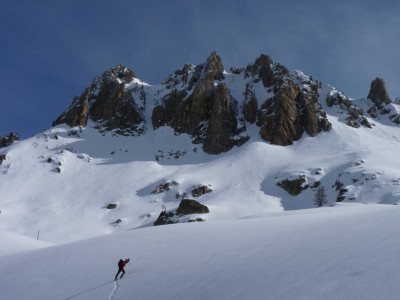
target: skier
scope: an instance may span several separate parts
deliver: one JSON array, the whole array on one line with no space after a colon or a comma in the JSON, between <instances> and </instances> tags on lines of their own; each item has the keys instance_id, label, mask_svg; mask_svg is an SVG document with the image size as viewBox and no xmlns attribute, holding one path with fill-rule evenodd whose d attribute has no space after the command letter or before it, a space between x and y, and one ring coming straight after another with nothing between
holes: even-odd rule
<instances>
[{"instance_id":1,"label":"skier","mask_svg":"<svg viewBox=\"0 0 400 300\"><path fill-rule=\"evenodd\" d=\"M119 269L115 277L115 281L116 281L118 276L122 271L122 273L119 279L120 279L124 276L125 272L124 268L127 263L129 263L130 258L129 260L129 258L124 260L120 259L118 263L118 267Z\"/></svg>"}]
</instances>

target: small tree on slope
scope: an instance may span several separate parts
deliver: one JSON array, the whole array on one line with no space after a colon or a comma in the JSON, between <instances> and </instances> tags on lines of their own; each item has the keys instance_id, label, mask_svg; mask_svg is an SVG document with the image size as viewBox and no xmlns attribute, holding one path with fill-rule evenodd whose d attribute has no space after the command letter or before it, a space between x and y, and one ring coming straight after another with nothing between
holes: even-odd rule
<instances>
[{"instance_id":1,"label":"small tree on slope","mask_svg":"<svg viewBox=\"0 0 400 300\"><path fill-rule=\"evenodd\" d=\"M320 207L326 204L327 204L326 198L326 194L325 189L323 186L319 186L317 190L315 195L314 202L318 207Z\"/></svg>"}]
</instances>

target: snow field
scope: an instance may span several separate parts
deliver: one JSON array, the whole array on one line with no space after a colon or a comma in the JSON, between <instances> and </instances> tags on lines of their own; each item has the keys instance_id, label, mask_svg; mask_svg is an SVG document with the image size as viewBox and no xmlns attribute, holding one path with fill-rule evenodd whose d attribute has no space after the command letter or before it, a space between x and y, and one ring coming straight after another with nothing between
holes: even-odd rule
<instances>
[{"instance_id":1,"label":"snow field","mask_svg":"<svg viewBox=\"0 0 400 300\"><path fill-rule=\"evenodd\" d=\"M219 299L398 299L398 251L399 206L378 204L400 204L400 183L398 154L400 135L397 127L384 116L371 121L373 129L362 127L356 130L344 124L346 114L340 106L326 107L325 96L334 88L324 85L320 91L320 101L332 125L332 130L312 138L306 134L291 146L285 147L271 145L260 139L257 125L246 124L250 140L244 145L221 155L208 155L185 134L176 135L171 128L161 127L154 131L149 124L145 135L138 137L115 136L112 132L99 133L90 122L86 128L58 126L0 151L7 156L0 167L0 299L45 299ZM195 199L209 207L211 212L203 216L207 222L152 227L164 204L170 212L176 209L184 192L188 193L199 184L208 186L214 191ZM272 95L258 82L252 83L241 75L225 73L226 83L240 110L246 85L251 83L259 102ZM305 176L308 187L295 197L276 185L281 180ZM129 86L138 93L142 84L150 103L167 92L162 85L150 86L138 81ZM326 188L328 207L314 209L315 182ZM113 283L118 259L128 257L132 259L124 279ZM158 194L151 193L159 185L172 180L178 183L168 191ZM145 105L146 123L151 124L151 105ZM295 71L296 80L307 82L308 76ZM344 203L335 203L342 188L345 196ZM366 109L365 98L356 102ZM110 203L118 205L114 210L105 208ZM392 104L392 111L398 111L397 104ZM35 239L40 229L40 240Z\"/></svg>"},{"instance_id":2,"label":"snow field","mask_svg":"<svg viewBox=\"0 0 400 300\"><path fill-rule=\"evenodd\" d=\"M400 289L398 284L400 263L396 258L400 248L397 231L400 222L398 206L354 204L341 204L334 207L297 211L272 213L244 220L216 221L192 224L184 224L138 229L23 253L0 257L0 268L8 276L1 276L0 288L5 299L137 299L258 299L397 299ZM125 269L129 272L123 280L119 281L117 288L112 280L116 272L118 258L131 257L131 265Z\"/></svg>"}]
</instances>

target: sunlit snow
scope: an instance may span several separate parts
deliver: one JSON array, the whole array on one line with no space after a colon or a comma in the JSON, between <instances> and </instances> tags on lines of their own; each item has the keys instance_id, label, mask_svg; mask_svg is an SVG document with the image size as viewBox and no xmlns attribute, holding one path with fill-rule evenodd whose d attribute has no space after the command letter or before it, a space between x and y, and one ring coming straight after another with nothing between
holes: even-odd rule
<instances>
[{"instance_id":1,"label":"sunlit snow","mask_svg":"<svg viewBox=\"0 0 400 300\"><path fill-rule=\"evenodd\" d=\"M0 298L17 300L54 299L365 299L399 299L398 279L400 243L397 237L400 224L400 162L397 158L400 145L400 129L385 116L370 120L372 128L361 127L357 129L345 125L340 106L325 106L326 94L337 91L324 84L320 91L320 100L332 125L332 130L314 137L304 136L298 142L286 147L272 145L260 139L257 125L246 124L250 140L242 146L220 155L208 155L185 134L176 135L170 127L151 129L150 106L146 106L147 134L137 137L118 136L110 132L100 133L91 122L84 128L55 127L0 150L6 157L0 167ZM213 191L195 199L210 208L210 214L200 215L207 221L152 227L164 205L171 212L178 207L182 195L200 184L209 186ZM246 81L242 74L225 73L225 82L241 108ZM282 180L300 177L306 178L301 194L293 197L276 184ZM118 258L132 258L124 280L113 282ZM315 208L314 199L316 184L326 187L327 207ZM252 83L259 102L272 96L260 83ZM159 185L168 181L177 182L169 191L158 194L150 193ZM166 94L157 86L145 85L148 98ZM336 202L341 187L346 189L344 203ZM291 75L301 81L309 77L298 71ZM354 100L361 108L366 99ZM107 209L107 204L117 204L115 209ZM393 111L398 111L398 104L391 104Z\"/></svg>"}]
</instances>

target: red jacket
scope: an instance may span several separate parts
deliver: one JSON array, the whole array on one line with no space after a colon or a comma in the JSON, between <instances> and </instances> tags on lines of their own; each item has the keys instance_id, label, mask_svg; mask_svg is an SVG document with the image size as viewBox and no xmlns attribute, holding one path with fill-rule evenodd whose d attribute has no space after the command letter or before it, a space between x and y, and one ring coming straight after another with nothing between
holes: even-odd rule
<instances>
[{"instance_id":1,"label":"red jacket","mask_svg":"<svg viewBox=\"0 0 400 300\"><path fill-rule=\"evenodd\" d=\"M121 259L118 263L118 267L120 267L122 269L125 267L126 263L125 261Z\"/></svg>"},{"instance_id":2,"label":"red jacket","mask_svg":"<svg viewBox=\"0 0 400 300\"><path fill-rule=\"evenodd\" d=\"M118 263L118 267L120 268L124 268L127 262L121 259Z\"/></svg>"}]
</instances>

